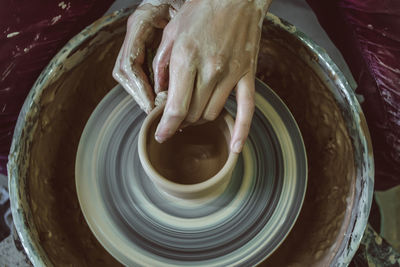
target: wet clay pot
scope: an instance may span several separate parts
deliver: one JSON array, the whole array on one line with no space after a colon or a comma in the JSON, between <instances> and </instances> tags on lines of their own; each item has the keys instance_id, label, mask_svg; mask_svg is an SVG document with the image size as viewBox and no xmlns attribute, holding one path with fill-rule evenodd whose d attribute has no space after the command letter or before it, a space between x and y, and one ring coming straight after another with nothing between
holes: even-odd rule
<instances>
[{"instance_id":1,"label":"wet clay pot","mask_svg":"<svg viewBox=\"0 0 400 267\"><path fill-rule=\"evenodd\" d=\"M257 77L269 84L284 101L294 115L303 137L307 153L309 173L307 191L302 210L294 227L284 242L264 263L269 266L344 266L348 264L358 247L367 222L373 189L373 166L371 145L365 120L354 94L344 77L324 51L293 26L268 13L264 22L259 56ZM123 39L126 27L126 19L133 10L126 10L98 20L70 41L54 58L38 79L25 102L15 130L8 168L10 181L9 185L14 222L26 252L35 266L119 266L117 262L100 245L87 226L80 209L76 194L74 172L75 158L80 137L88 118L98 103L116 84L111 75L112 68Z\"/></svg>"},{"instance_id":2,"label":"wet clay pot","mask_svg":"<svg viewBox=\"0 0 400 267\"><path fill-rule=\"evenodd\" d=\"M226 188L231 178L234 167L238 158L238 154L230 151L230 142L234 125L234 121L227 111L223 111L222 113L215 121L193 126L189 126L179 131L170 139L160 144L154 138L155 131L163 111L163 107L156 107L146 118L143 123L139 133L138 150L140 161L147 175L152 181L157 186L163 191L173 196L184 199L193 199L210 198L216 196Z\"/></svg>"}]
</instances>

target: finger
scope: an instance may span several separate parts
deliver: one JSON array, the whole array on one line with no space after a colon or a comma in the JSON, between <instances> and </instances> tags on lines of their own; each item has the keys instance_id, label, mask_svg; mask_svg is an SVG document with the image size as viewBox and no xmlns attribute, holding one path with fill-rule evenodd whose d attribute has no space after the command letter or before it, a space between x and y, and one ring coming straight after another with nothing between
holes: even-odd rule
<instances>
[{"instance_id":1,"label":"finger","mask_svg":"<svg viewBox=\"0 0 400 267\"><path fill-rule=\"evenodd\" d=\"M198 71L196 79L196 85L194 89L188 113L185 122L191 123L195 123L200 119L209 100L214 90L218 80L220 79L223 71L223 62L217 62L212 60L208 60Z\"/></svg>"},{"instance_id":2,"label":"finger","mask_svg":"<svg viewBox=\"0 0 400 267\"><path fill-rule=\"evenodd\" d=\"M143 64L144 60L144 56L145 44L146 42L154 31L153 27L150 22L143 18L139 15L135 16L135 12L128 20L127 26L127 30L123 44L121 49L122 49L121 65L128 65L132 63Z\"/></svg>"},{"instance_id":3,"label":"finger","mask_svg":"<svg viewBox=\"0 0 400 267\"><path fill-rule=\"evenodd\" d=\"M140 65L134 65L129 67L128 70L126 66L122 66L116 62L113 72L114 79L118 81L130 95L132 95L135 100L141 108L143 110L148 113L152 110L154 101L154 96L146 74L144 72Z\"/></svg>"},{"instance_id":4,"label":"finger","mask_svg":"<svg viewBox=\"0 0 400 267\"><path fill-rule=\"evenodd\" d=\"M171 60L170 70L169 77L170 75L169 83L168 96L164 112L156 131L155 137L157 141L161 143L163 142L174 134L186 116L190 104L196 73L192 58L187 52L174 52L173 50Z\"/></svg>"},{"instance_id":5,"label":"finger","mask_svg":"<svg viewBox=\"0 0 400 267\"><path fill-rule=\"evenodd\" d=\"M185 122L187 121L182 122L182 123L179 128L182 129L183 129L189 126L194 126L203 124L208 122L210 122L204 119L201 119L197 120L197 121L193 123Z\"/></svg>"},{"instance_id":6,"label":"finger","mask_svg":"<svg viewBox=\"0 0 400 267\"><path fill-rule=\"evenodd\" d=\"M237 82L234 75L229 72L224 78L224 79L217 84L213 93L203 113L203 119L208 121L212 121L216 119L219 115L224 107L227 99L235 86Z\"/></svg>"},{"instance_id":7,"label":"finger","mask_svg":"<svg viewBox=\"0 0 400 267\"><path fill-rule=\"evenodd\" d=\"M231 141L231 150L235 153L240 153L244 145L244 143L248 135L250 128L255 105L254 102L255 86L254 75L250 71L238 81L237 88L236 96L237 102L237 111L233 134Z\"/></svg>"},{"instance_id":8,"label":"finger","mask_svg":"<svg viewBox=\"0 0 400 267\"><path fill-rule=\"evenodd\" d=\"M114 78L124 87L127 92L133 96L135 100L143 110L149 113L153 107L154 101L154 95L146 74L142 69L142 65L144 61L145 53L145 42L150 36L153 30L150 24L146 23L135 23L134 19L129 19L128 26L129 24L125 39L114 68L113 73Z\"/></svg>"},{"instance_id":9,"label":"finger","mask_svg":"<svg viewBox=\"0 0 400 267\"><path fill-rule=\"evenodd\" d=\"M132 72L130 76L124 75L122 72L115 70L120 67L116 65L114 69L113 74L114 79L118 81L124 88L134 99L143 111L144 110L147 114L152 110L154 103L154 96L150 85L147 77L143 70L137 66L133 66Z\"/></svg>"},{"instance_id":10,"label":"finger","mask_svg":"<svg viewBox=\"0 0 400 267\"><path fill-rule=\"evenodd\" d=\"M167 89L168 87L168 67L170 60L173 45L173 41L171 35L170 37L169 32L166 28L163 33L162 40L158 48L157 53L153 61L153 67L155 87L155 92L156 94Z\"/></svg>"}]
</instances>

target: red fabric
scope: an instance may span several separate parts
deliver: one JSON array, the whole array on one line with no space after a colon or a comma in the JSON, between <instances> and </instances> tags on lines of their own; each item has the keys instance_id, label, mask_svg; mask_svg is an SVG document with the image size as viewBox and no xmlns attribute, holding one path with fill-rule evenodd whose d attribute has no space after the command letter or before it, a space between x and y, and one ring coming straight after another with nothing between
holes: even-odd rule
<instances>
[{"instance_id":1,"label":"red fabric","mask_svg":"<svg viewBox=\"0 0 400 267\"><path fill-rule=\"evenodd\" d=\"M376 173L375 178L375 188L381 190L389 188L400 183L400 1L394 0L329 0L325 1L315 0L306 0L315 12L321 25L326 31L332 40L342 53L352 72L358 84L357 93L362 94L365 100L362 104L371 134L374 152Z\"/></svg>"},{"instance_id":2,"label":"red fabric","mask_svg":"<svg viewBox=\"0 0 400 267\"><path fill-rule=\"evenodd\" d=\"M0 128L0 173L6 174L5 167L15 125L18 115L23 103L33 84L43 69L57 52L64 46L66 42L88 25L104 14L113 1L109 0L89 0L85 1L75 0L54 1L50 0L35 1L29 0L0 0Z\"/></svg>"}]
</instances>

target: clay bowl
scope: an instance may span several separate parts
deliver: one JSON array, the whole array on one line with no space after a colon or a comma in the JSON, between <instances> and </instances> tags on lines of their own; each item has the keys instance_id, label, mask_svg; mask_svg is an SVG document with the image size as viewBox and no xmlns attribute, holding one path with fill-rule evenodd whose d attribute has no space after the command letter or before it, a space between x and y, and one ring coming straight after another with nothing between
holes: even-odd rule
<instances>
[{"instance_id":1,"label":"clay bowl","mask_svg":"<svg viewBox=\"0 0 400 267\"><path fill-rule=\"evenodd\" d=\"M112 68L123 39L126 27L126 19L133 10L125 10L100 19L70 41L54 58L38 79L27 98L20 114L14 135L8 166L10 195L13 219L22 243L34 266L116 266L120 265L104 249L95 238L87 225L79 207L75 185L75 162L79 140L88 118L101 100L116 84L111 75ZM359 244L366 226L372 197L374 172L370 139L363 114L352 90L342 74L324 51L292 25L268 13L264 22L259 56L257 77L269 84L286 104L294 116L302 134L307 153L309 175L306 194L302 210L290 234L282 244L267 260L267 266L287 266L291 265L306 266L344 266L349 263Z\"/></svg>"},{"instance_id":2,"label":"clay bowl","mask_svg":"<svg viewBox=\"0 0 400 267\"><path fill-rule=\"evenodd\" d=\"M138 150L140 161L147 175L152 181L157 186L163 191L176 197L185 199L210 198L217 195L225 190L231 178L233 170L238 158L238 154L231 152L229 147L234 124L232 116L225 110L215 121L193 126L187 127L178 132L169 140L161 144L156 141L154 137L155 131L163 111L163 107L158 107L151 112L146 118L143 123L139 133Z\"/></svg>"}]
</instances>

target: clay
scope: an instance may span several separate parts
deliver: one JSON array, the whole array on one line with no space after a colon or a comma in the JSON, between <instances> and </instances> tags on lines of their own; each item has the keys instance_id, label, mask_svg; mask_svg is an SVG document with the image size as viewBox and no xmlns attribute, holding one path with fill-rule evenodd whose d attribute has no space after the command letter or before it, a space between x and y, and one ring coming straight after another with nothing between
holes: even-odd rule
<instances>
[{"instance_id":1,"label":"clay","mask_svg":"<svg viewBox=\"0 0 400 267\"><path fill-rule=\"evenodd\" d=\"M155 140L154 135L157 126L160 119L160 116L151 127L147 137L148 143L148 153L151 163L160 174L171 181L182 184L195 184L207 180L218 173L222 168L227 160L229 151L230 134L228 128L221 117L212 122L193 126L189 126L176 133L173 137L161 144Z\"/></svg>"},{"instance_id":2,"label":"clay","mask_svg":"<svg viewBox=\"0 0 400 267\"><path fill-rule=\"evenodd\" d=\"M115 29L125 29L125 21L121 21L100 34L96 40L109 40L103 44L96 44L95 52L88 50L95 42L85 42L66 60L64 69L57 70L58 78L46 88L39 107L39 124L32 130L33 134L28 181L30 205L41 246L55 266L118 266L117 262L105 251L92 234L81 213L75 191L74 175L75 157L80 136L86 122L94 108L101 99L115 84L111 76L112 68L124 36ZM353 149L340 110L329 90L309 66L308 68L298 55L304 51L300 42L283 31L264 23L258 65L257 76L270 85L286 103L296 119L303 136L307 152L309 173L308 188L304 204L298 220L288 237L278 250L264 263L269 266L302 266L327 265L334 256L347 228L353 200L355 178ZM74 63L85 57L87 58L75 67Z\"/></svg>"},{"instance_id":3,"label":"clay","mask_svg":"<svg viewBox=\"0 0 400 267\"><path fill-rule=\"evenodd\" d=\"M263 26L263 37L261 41L257 76L270 85L284 101L291 111L297 122L301 131L307 151L309 176L306 195L302 210L294 227L285 241L277 251L266 261L265 266L328 266L338 249L348 225L354 199L355 177L353 148L340 111L331 93L310 67L306 66L298 56L299 53L306 53L301 47L301 43L292 36L279 34L280 29ZM312 60L316 57L310 53L306 58ZM290 50L286 44L290 44Z\"/></svg>"},{"instance_id":4,"label":"clay","mask_svg":"<svg viewBox=\"0 0 400 267\"><path fill-rule=\"evenodd\" d=\"M30 195L30 205L39 241L54 266L89 266L119 266L119 264L111 255L107 253L91 232L81 212L76 193L75 182L75 157L80 137L84 127L91 113L110 88L116 85L111 75L113 65L109 63L114 60L123 39L122 33L114 38L114 42L99 45L95 51L90 51L91 43L95 43L102 39L107 39L111 32L105 31L98 37L87 42L70 57L66 61L62 70L57 71L54 83L50 84L41 99L40 108L40 121L35 130L30 167L28 183ZM124 27L126 23L122 22L115 27ZM93 66L101 66L103 67L93 70ZM74 65L85 57L84 62Z\"/></svg>"},{"instance_id":5,"label":"clay","mask_svg":"<svg viewBox=\"0 0 400 267\"><path fill-rule=\"evenodd\" d=\"M228 150L234 126L234 118L225 110L212 122L205 122L183 126L171 139L160 144L154 135L164 110L164 105L156 107L142 122L132 122L141 124L137 142L137 151L140 161L132 164L140 164L146 174L145 180L149 179L158 190L181 200L198 201L215 198L219 193L223 192L228 185L238 158L238 154ZM90 140L97 138L88 131L83 138ZM78 157L86 158L93 158L86 152L87 157L81 153ZM77 176L77 183L86 181ZM95 114L93 118L101 117L103 113ZM92 188L88 184L84 183L83 187ZM122 89L119 85L115 90ZM99 108L106 104L102 102ZM86 146L80 142L80 147ZM80 196L86 191L80 191ZM107 95L106 101L111 97ZM97 203L97 199L92 203Z\"/></svg>"}]
</instances>

